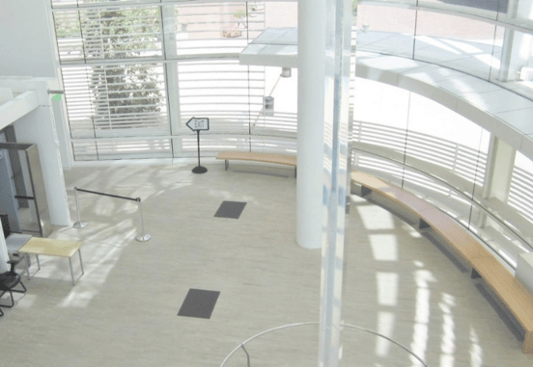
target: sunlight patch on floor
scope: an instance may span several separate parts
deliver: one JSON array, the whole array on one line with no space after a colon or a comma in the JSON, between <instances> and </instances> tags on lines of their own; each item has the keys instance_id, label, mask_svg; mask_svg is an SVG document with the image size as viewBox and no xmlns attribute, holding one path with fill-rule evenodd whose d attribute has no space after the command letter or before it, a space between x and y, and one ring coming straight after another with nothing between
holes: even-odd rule
<instances>
[{"instance_id":1,"label":"sunlight patch on floor","mask_svg":"<svg viewBox=\"0 0 533 367\"><path fill-rule=\"evenodd\" d=\"M397 273L391 273L379 272L376 273L378 292L378 304L385 306L396 306L397 304L399 277Z\"/></svg>"},{"instance_id":2,"label":"sunlight patch on floor","mask_svg":"<svg viewBox=\"0 0 533 367\"><path fill-rule=\"evenodd\" d=\"M396 235L392 234L373 234L368 236L372 250L373 256L375 260L380 261L398 261L398 247Z\"/></svg>"}]
</instances>

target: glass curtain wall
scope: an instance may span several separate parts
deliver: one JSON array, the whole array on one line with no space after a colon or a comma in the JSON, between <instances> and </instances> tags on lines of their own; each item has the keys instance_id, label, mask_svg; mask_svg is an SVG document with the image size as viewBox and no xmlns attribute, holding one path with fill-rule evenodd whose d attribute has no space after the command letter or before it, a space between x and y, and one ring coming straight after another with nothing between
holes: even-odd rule
<instances>
[{"instance_id":1,"label":"glass curtain wall","mask_svg":"<svg viewBox=\"0 0 533 367\"><path fill-rule=\"evenodd\" d=\"M297 105L297 70L292 69L292 78L281 78L281 68L239 65L238 54L267 27L297 27L297 2L215 2L52 0L54 22L65 90L74 156L76 161L122 159L192 157L196 155L196 136L184 125L192 117L209 117L211 130L202 134L202 156L213 156L223 150L238 150L296 155ZM486 130L446 108L424 97L387 85L358 78L352 87L353 98L350 114L353 118L354 168L369 171L431 201L488 241L513 264L523 243L503 223L507 220L502 216L492 219L470 201L483 202L487 189L485 183L491 136ZM513 73L500 67L503 59L516 57L509 53L509 31L502 23L528 22L527 17L504 1L447 0L443 1L398 1L359 1L353 35L357 34L357 51L393 55L422 61L461 71L479 78L500 84ZM533 221L533 200L529 200L533 171L530 160L517 154L507 206L521 214L510 222L527 228ZM514 30L514 38L522 46L531 43L531 35ZM274 115L263 111L263 98L274 97ZM504 84L510 88L529 88L528 80ZM519 245L500 246L504 238ZM494 233L479 231L489 227L495 229Z\"/></svg>"},{"instance_id":2,"label":"glass curtain wall","mask_svg":"<svg viewBox=\"0 0 533 367\"><path fill-rule=\"evenodd\" d=\"M266 86L279 76L266 72L266 67L239 65L238 54L268 26L296 26L297 12L296 3L226 2L194 2L155 4L155 1L70 1L52 0L54 23L65 91L74 157L75 161L141 158L159 158L188 157L196 154L196 137L184 124L192 117L209 117L211 130L202 137L202 154L211 156L224 149L295 152L296 122L295 112L263 116L263 97L267 95ZM272 138L281 133L281 145L277 150Z\"/></svg>"}]
</instances>

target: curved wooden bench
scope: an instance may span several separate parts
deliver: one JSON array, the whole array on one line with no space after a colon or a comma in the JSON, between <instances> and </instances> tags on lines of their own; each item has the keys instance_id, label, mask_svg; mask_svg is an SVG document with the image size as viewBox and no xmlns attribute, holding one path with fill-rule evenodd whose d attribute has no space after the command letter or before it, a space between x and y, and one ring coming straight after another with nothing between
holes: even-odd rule
<instances>
[{"instance_id":1,"label":"curved wooden bench","mask_svg":"<svg viewBox=\"0 0 533 367\"><path fill-rule=\"evenodd\" d=\"M471 266L473 279L481 277L508 309L515 318L525 330L525 337L522 347L523 353L533 353L533 296L492 254L459 224L446 214L421 199L371 175L356 171L351 174L352 182L361 186L361 196L366 196L373 192L394 202L419 217L419 228L430 228L444 239L453 253Z\"/></svg>"},{"instance_id":2,"label":"curved wooden bench","mask_svg":"<svg viewBox=\"0 0 533 367\"><path fill-rule=\"evenodd\" d=\"M297 164L296 157L276 155L274 154L261 153L249 152L241 152L227 151L225 152L220 152L216 158L225 160L225 170L227 170L229 166L229 160L237 160L252 161L268 163L272 163L286 165L295 167L295 178L297 174Z\"/></svg>"}]
</instances>

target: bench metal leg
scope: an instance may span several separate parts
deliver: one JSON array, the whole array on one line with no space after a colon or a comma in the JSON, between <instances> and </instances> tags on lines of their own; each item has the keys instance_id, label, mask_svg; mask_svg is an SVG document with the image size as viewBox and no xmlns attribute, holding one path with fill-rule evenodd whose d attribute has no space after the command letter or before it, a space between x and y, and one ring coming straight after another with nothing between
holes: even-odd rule
<instances>
[{"instance_id":1,"label":"bench metal leg","mask_svg":"<svg viewBox=\"0 0 533 367\"><path fill-rule=\"evenodd\" d=\"M471 275L471 279L477 279L481 278L481 275L477 272L475 268L472 268Z\"/></svg>"},{"instance_id":2,"label":"bench metal leg","mask_svg":"<svg viewBox=\"0 0 533 367\"><path fill-rule=\"evenodd\" d=\"M364 197L372 193L372 190L371 189L364 186L362 186L361 189L361 197Z\"/></svg>"},{"instance_id":3,"label":"bench metal leg","mask_svg":"<svg viewBox=\"0 0 533 367\"><path fill-rule=\"evenodd\" d=\"M72 285L74 286L75 284L73 270L72 264L71 257L67 258L69 259L70 270L72 279Z\"/></svg>"},{"instance_id":4,"label":"bench metal leg","mask_svg":"<svg viewBox=\"0 0 533 367\"><path fill-rule=\"evenodd\" d=\"M26 260L26 267L27 279L30 280L30 273L29 269L30 265L30 259L29 261L30 256L29 254L25 254Z\"/></svg>"},{"instance_id":5,"label":"bench metal leg","mask_svg":"<svg viewBox=\"0 0 533 367\"><path fill-rule=\"evenodd\" d=\"M81 269L82 275L84 275L84 271L82 258L80 249L78 249L78 251L80 262Z\"/></svg>"},{"instance_id":6,"label":"bench metal leg","mask_svg":"<svg viewBox=\"0 0 533 367\"><path fill-rule=\"evenodd\" d=\"M430 228L430 225L422 219L420 217L419 222L419 226L418 226L420 230Z\"/></svg>"},{"instance_id":7,"label":"bench metal leg","mask_svg":"<svg viewBox=\"0 0 533 367\"><path fill-rule=\"evenodd\" d=\"M226 158L225 160L225 170L227 171L229 164L228 160Z\"/></svg>"},{"instance_id":8,"label":"bench metal leg","mask_svg":"<svg viewBox=\"0 0 533 367\"><path fill-rule=\"evenodd\" d=\"M29 280L31 279L30 272L30 260L31 256L30 253L26 253L25 255L26 259L26 267L27 279ZM41 269L39 257L36 253L35 257L36 256L38 267L37 271L34 272L36 273Z\"/></svg>"},{"instance_id":9,"label":"bench metal leg","mask_svg":"<svg viewBox=\"0 0 533 367\"><path fill-rule=\"evenodd\" d=\"M522 348L523 353L528 354L532 354L533 352L533 331L526 331L526 332Z\"/></svg>"},{"instance_id":10,"label":"bench metal leg","mask_svg":"<svg viewBox=\"0 0 533 367\"><path fill-rule=\"evenodd\" d=\"M74 286L76 282L75 281L72 263L72 257L70 257L68 258L69 262L70 270L72 281L72 285ZM80 249L78 249L79 260L80 260L81 275L80 277L84 275L84 271L82 258Z\"/></svg>"},{"instance_id":11,"label":"bench metal leg","mask_svg":"<svg viewBox=\"0 0 533 367\"><path fill-rule=\"evenodd\" d=\"M297 178L297 167L295 167L295 178Z\"/></svg>"}]
</instances>

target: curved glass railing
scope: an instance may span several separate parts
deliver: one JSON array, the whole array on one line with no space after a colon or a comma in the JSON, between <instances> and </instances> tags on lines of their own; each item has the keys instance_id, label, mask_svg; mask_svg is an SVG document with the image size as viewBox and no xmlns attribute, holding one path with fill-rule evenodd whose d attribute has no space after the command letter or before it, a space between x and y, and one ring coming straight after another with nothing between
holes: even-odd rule
<instances>
[{"instance_id":1,"label":"curved glass railing","mask_svg":"<svg viewBox=\"0 0 533 367\"><path fill-rule=\"evenodd\" d=\"M358 0L359 5L376 5L411 8L422 10L433 11L444 13L461 15L479 19L497 24L519 28L533 34L533 20L527 18L528 14L523 13L525 9L513 8L508 0L486 1L460 0Z\"/></svg>"},{"instance_id":2,"label":"curved glass railing","mask_svg":"<svg viewBox=\"0 0 533 367\"><path fill-rule=\"evenodd\" d=\"M522 49L531 47L531 35L533 31L533 20L520 18L525 9L515 12L495 11L499 4L481 6L484 2L448 0L444 1L359 1L356 23L353 34L357 33L357 52L370 52L407 58L438 65L483 79L527 98L533 99L533 68L529 67L532 57L518 56L519 52L509 52L513 46ZM506 33L512 30L515 38L522 40L520 44L516 42L511 45ZM461 6L457 4L471 4L473 6ZM501 6L507 7L507 1L503 2ZM467 82L463 88L470 88Z\"/></svg>"},{"instance_id":3,"label":"curved glass railing","mask_svg":"<svg viewBox=\"0 0 533 367\"><path fill-rule=\"evenodd\" d=\"M424 171L406 163L372 152L354 148L352 169L365 171L394 184L409 192L424 199L452 217L486 245L494 254L508 265L510 270L516 269L518 254L523 253L533 252L533 243L526 232L509 222L503 209L488 206L486 201L452 186L447 179ZM514 211L509 206L507 211Z\"/></svg>"},{"instance_id":4,"label":"curved glass railing","mask_svg":"<svg viewBox=\"0 0 533 367\"><path fill-rule=\"evenodd\" d=\"M269 363L272 363L272 359L276 356L283 357L279 356L282 342L278 339L275 348L275 352L266 350L273 345L267 341L262 345L255 345L256 353L250 352L250 343L253 341L260 341L262 337L274 332L304 326L318 326L319 322L304 322L284 325L269 329L259 333L249 338L233 349L223 361L219 367L242 366L245 359L246 361L246 366L250 367L254 365L264 365L262 358L268 358ZM427 365L422 358L421 358L405 346L389 337L372 330L355 325L342 323L342 328L360 331L364 333L374 335L387 341L397 346L406 352L406 358L410 359L409 361L415 365L427 367ZM318 357L314 355L308 355L309 360L314 359L312 362L316 363ZM307 357L302 354L297 357L301 365L304 365L301 359ZM292 353L302 352L300 347L294 350L293 346ZM238 358L236 353L242 349L242 353ZM349 364L355 361L347 361L343 359L343 362ZM316 340L316 334L315 332L313 335ZM290 358L295 358L293 354ZM314 348L315 353L318 349ZM310 335L308 332L306 336ZM364 356L367 358L370 356ZM237 358L240 360L236 361Z\"/></svg>"}]
</instances>

